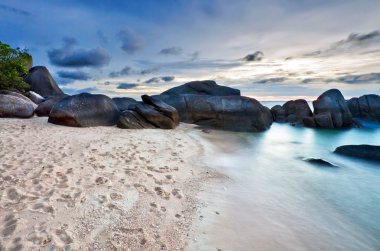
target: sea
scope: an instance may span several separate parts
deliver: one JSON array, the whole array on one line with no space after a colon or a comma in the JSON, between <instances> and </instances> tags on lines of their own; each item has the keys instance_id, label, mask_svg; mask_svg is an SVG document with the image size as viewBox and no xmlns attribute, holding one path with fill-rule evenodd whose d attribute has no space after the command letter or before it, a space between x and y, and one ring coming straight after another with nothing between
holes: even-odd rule
<instances>
[{"instance_id":1,"label":"sea","mask_svg":"<svg viewBox=\"0 0 380 251\"><path fill-rule=\"evenodd\" d=\"M380 163L342 156L334 153L336 147L348 144L363 144L380 145L380 124L367 123L365 128L356 128L340 130L313 129L275 123L269 130L259 133L246 133L218 132L230 146L221 150L215 149L203 159L207 164L227 178L206 184L199 196L203 204L198 210L196 222L189 243L188 250L216 250L289 251L313 250L318 251L380 251ZM305 161L305 158L320 158L332 163L335 167L318 166ZM269 107L281 102L262 102Z\"/></svg>"}]
</instances>

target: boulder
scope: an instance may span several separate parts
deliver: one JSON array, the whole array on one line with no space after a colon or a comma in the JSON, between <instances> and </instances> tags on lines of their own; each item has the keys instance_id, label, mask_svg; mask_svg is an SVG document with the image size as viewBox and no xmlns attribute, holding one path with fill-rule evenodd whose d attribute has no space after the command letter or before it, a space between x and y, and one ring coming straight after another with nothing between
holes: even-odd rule
<instances>
[{"instance_id":1,"label":"boulder","mask_svg":"<svg viewBox=\"0 0 380 251\"><path fill-rule=\"evenodd\" d=\"M286 121L292 123L302 122L303 118L306 117L312 116L312 112L306 100L302 99L298 99L296 100L292 100L285 103L282 107L285 113ZM290 115L294 115L295 116L290 116Z\"/></svg>"},{"instance_id":2,"label":"boulder","mask_svg":"<svg viewBox=\"0 0 380 251\"><path fill-rule=\"evenodd\" d=\"M281 105L276 105L272 107L270 111L271 111L272 115L274 121L277 122L281 123L286 122L285 110L284 109Z\"/></svg>"},{"instance_id":3,"label":"boulder","mask_svg":"<svg viewBox=\"0 0 380 251\"><path fill-rule=\"evenodd\" d=\"M60 89L46 67L40 66L35 66L37 67L32 67L29 71L29 73L25 76L24 81L28 83L30 86L30 91L31 91L35 92L44 97L51 96L59 95L63 94L62 90Z\"/></svg>"},{"instance_id":4,"label":"boulder","mask_svg":"<svg viewBox=\"0 0 380 251\"><path fill-rule=\"evenodd\" d=\"M353 117L358 118L380 122L380 96L378 95L371 94L369 95L364 95L358 98L353 98L347 101L347 104L351 112Z\"/></svg>"},{"instance_id":5,"label":"boulder","mask_svg":"<svg viewBox=\"0 0 380 251\"><path fill-rule=\"evenodd\" d=\"M175 87L168 90L162 93L162 95L177 95L188 94L201 95L224 96L240 96L240 90L216 84L216 82L211 80L205 80L203 81L194 81Z\"/></svg>"},{"instance_id":6,"label":"boulder","mask_svg":"<svg viewBox=\"0 0 380 251\"><path fill-rule=\"evenodd\" d=\"M150 105L154 107L154 109L168 117L176 124L178 125L179 123L179 115L177 110L173 107L169 105L157 98L151 96L145 95L144 95L141 97L144 103Z\"/></svg>"},{"instance_id":7,"label":"boulder","mask_svg":"<svg viewBox=\"0 0 380 251\"><path fill-rule=\"evenodd\" d=\"M117 123L117 127L124 129L152 129L157 127L150 123L140 115L136 112L132 110L126 110L121 113Z\"/></svg>"},{"instance_id":8,"label":"boulder","mask_svg":"<svg viewBox=\"0 0 380 251\"><path fill-rule=\"evenodd\" d=\"M161 112L157 110L152 106L147 104L136 104L134 108L135 111L142 117L147 121L155 126L155 127L163 129L173 129L177 127L179 123L179 120L175 121Z\"/></svg>"},{"instance_id":9,"label":"boulder","mask_svg":"<svg viewBox=\"0 0 380 251\"><path fill-rule=\"evenodd\" d=\"M353 157L355 157L369 160L380 161L380 146L368 145L346 145L338 147L337 147L334 152L335 153Z\"/></svg>"},{"instance_id":10,"label":"boulder","mask_svg":"<svg viewBox=\"0 0 380 251\"><path fill-rule=\"evenodd\" d=\"M120 113L116 105L111 98L104 95L96 95L87 93L83 93L78 95L70 96L64 98L55 104L50 112L48 122L61 125L77 127L106 126L111 126L117 123Z\"/></svg>"},{"instance_id":11,"label":"boulder","mask_svg":"<svg viewBox=\"0 0 380 251\"><path fill-rule=\"evenodd\" d=\"M238 131L245 131L256 132L263 131L269 128L273 121L272 115L268 107L263 106L256 100L251 98L239 96L220 96L194 95L188 94L186 95L159 95L155 97L174 107L179 112L180 121L219 129Z\"/></svg>"},{"instance_id":12,"label":"boulder","mask_svg":"<svg viewBox=\"0 0 380 251\"><path fill-rule=\"evenodd\" d=\"M45 102L45 98L44 98L38 94L32 91L29 91L29 96L32 101L36 104L38 105L39 104L43 102L44 100Z\"/></svg>"},{"instance_id":13,"label":"boulder","mask_svg":"<svg viewBox=\"0 0 380 251\"><path fill-rule=\"evenodd\" d=\"M337 128L348 127L352 126L352 115L349 109L343 96L339 90L335 89L332 89L325 92L319 96L317 100L313 101L314 110L314 114L317 115L324 113L329 113L332 120L333 128ZM325 114L322 118L327 118ZM326 125L331 126L328 122ZM322 127L322 124L318 126ZM316 120L317 122L317 117Z\"/></svg>"},{"instance_id":14,"label":"boulder","mask_svg":"<svg viewBox=\"0 0 380 251\"><path fill-rule=\"evenodd\" d=\"M312 116L308 116L310 117L304 117L302 121L303 125L306 127L314 128L317 127L315 120L316 119Z\"/></svg>"},{"instance_id":15,"label":"boulder","mask_svg":"<svg viewBox=\"0 0 380 251\"><path fill-rule=\"evenodd\" d=\"M314 115L314 119L315 121L316 127L322 128L333 129L334 127L333 121L330 113L328 112L323 112L325 113L321 113Z\"/></svg>"},{"instance_id":16,"label":"boulder","mask_svg":"<svg viewBox=\"0 0 380 251\"><path fill-rule=\"evenodd\" d=\"M0 94L0 117L17 118L29 118L33 116L34 114L35 105L32 101L18 93L10 93L6 94Z\"/></svg>"},{"instance_id":17,"label":"boulder","mask_svg":"<svg viewBox=\"0 0 380 251\"><path fill-rule=\"evenodd\" d=\"M127 97L116 97L111 99L113 100L120 111L124 111L129 109L130 105L136 103L137 101L135 99Z\"/></svg>"},{"instance_id":18,"label":"boulder","mask_svg":"<svg viewBox=\"0 0 380 251\"><path fill-rule=\"evenodd\" d=\"M29 98L19 93L10 91L0 91L0 94L3 94L17 97L24 100L25 101L31 104L35 110L37 107L37 105Z\"/></svg>"},{"instance_id":19,"label":"boulder","mask_svg":"<svg viewBox=\"0 0 380 251\"><path fill-rule=\"evenodd\" d=\"M36 115L41 117L45 116L45 117L49 116L50 112L55 104L64 98L70 96L65 94L64 94L62 95L58 95L49 97L39 104L35 111Z\"/></svg>"}]
</instances>

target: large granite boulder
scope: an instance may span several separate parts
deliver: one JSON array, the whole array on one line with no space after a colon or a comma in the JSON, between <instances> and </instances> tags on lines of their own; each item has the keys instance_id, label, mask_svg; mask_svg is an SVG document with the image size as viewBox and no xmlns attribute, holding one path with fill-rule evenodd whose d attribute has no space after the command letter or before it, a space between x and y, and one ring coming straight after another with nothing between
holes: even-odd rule
<instances>
[{"instance_id":1,"label":"large granite boulder","mask_svg":"<svg viewBox=\"0 0 380 251\"><path fill-rule=\"evenodd\" d=\"M135 111L147 121L151 124L158 128L165 129L173 129L177 127L179 123L179 121L174 121L163 113L157 110L152 106L147 104L137 104L134 108Z\"/></svg>"},{"instance_id":2,"label":"large granite boulder","mask_svg":"<svg viewBox=\"0 0 380 251\"><path fill-rule=\"evenodd\" d=\"M30 69L28 74L25 76L24 81L28 83L30 86L30 91L33 91L44 97L59 95L63 94L62 90L59 87L51 75L46 67L40 66L35 66Z\"/></svg>"},{"instance_id":3,"label":"large granite boulder","mask_svg":"<svg viewBox=\"0 0 380 251\"><path fill-rule=\"evenodd\" d=\"M285 113L286 121L292 123L298 123L302 122L303 118L307 117L312 116L312 112L306 100L302 99L298 99L296 100L292 100L285 103L282 107Z\"/></svg>"},{"instance_id":4,"label":"large granite boulder","mask_svg":"<svg viewBox=\"0 0 380 251\"><path fill-rule=\"evenodd\" d=\"M41 102L38 106L35 111L36 115L41 117L45 116L45 117L49 116L50 112L55 104L64 98L69 96L70 95L63 94L62 95L58 95L49 97L44 100L46 101Z\"/></svg>"},{"instance_id":5,"label":"large granite boulder","mask_svg":"<svg viewBox=\"0 0 380 251\"><path fill-rule=\"evenodd\" d=\"M338 154L340 154L353 157L361 158L371 160L380 161L380 146L368 145L345 145L343 146L337 147L334 152Z\"/></svg>"},{"instance_id":6,"label":"large granite boulder","mask_svg":"<svg viewBox=\"0 0 380 251\"><path fill-rule=\"evenodd\" d=\"M286 122L286 117L284 108L280 105L274 105L270 110L272 114L273 118L274 121L277 122L281 123Z\"/></svg>"},{"instance_id":7,"label":"large granite boulder","mask_svg":"<svg viewBox=\"0 0 380 251\"><path fill-rule=\"evenodd\" d=\"M35 105L31 100L24 96L20 94L12 92L5 93L1 94L0 95L0 117L19 118L29 118L33 116L34 115Z\"/></svg>"},{"instance_id":8,"label":"large granite boulder","mask_svg":"<svg viewBox=\"0 0 380 251\"><path fill-rule=\"evenodd\" d=\"M314 115L315 126L320 128L333 129L334 127L333 118L332 120L331 113L329 112L323 112L325 113L321 113ZM310 123L309 127L311 127L312 123Z\"/></svg>"},{"instance_id":9,"label":"large granite boulder","mask_svg":"<svg viewBox=\"0 0 380 251\"><path fill-rule=\"evenodd\" d=\"M157 128L156 126L152 124L143 117L136 112L137 111L130 110L126 110L121 113L117 123L117 127L124 129L153 129Z\"/></svg>"},{"instance_id":10,"label":"large granite boulder","mask_svg":"<svg viewBox=\"0 0 380 251\"><path fill-rule=\"evenodd\" d=\"M29 97L34 103L38 105L39 104L45 101L45 97L44 99L42 96L35 92L31 91L29 91Z\"/></svg>"},{"instance_id":11,"label":"large granite boulder","mask_svg":"<svg viewBox=\"0 0 380 251\"><path fill-rule=\"evenodd\" d=\"M322 117L324 122L328 122L324 120L328 117L327 113L329 113L331 117L333 128L339 128L348 127L352 126L352 115L349 109L343 96L339 90L335 89L332 89L325 92L319 96L317 100L313 101L314 111L314 115L324 114ZM319 126L324 128L322 125L326 124L324 123L318 124L317 118L316 116L316 121Z\"/></svg>"},{"instance_id":12,"label":"large granite boulder","mask_svg":"<svg viewBox=\"0 0 380 251\"><path fill-rule=\"evenodd\" d=\"M162 93L162 95L177 95L188 94L201 95L224 96L234 96L232 95L240 96L240 90L216 84L216 82L211 80L205 80L203 81L194 81L175 87L168 90Z\"/></svg>"},{"instance_id":13,"label":"large granite boulder","mask_svg":"<svg viewBox=\"0 0 380 251\"><path fill-rule=\"evenodd\" d=\"M268 107L263 106L256 100L251 98L239 96L220 96L194 95L188 94L186 95L159 95L155 97L174 107L179 112L180 121L219 129L238 131L246 131L257 132L265 130L269 128L273 121L271 112Z\"/></svg>"},{"instance_id":14,"label":"large granite boulder","mask_svg":"<svg viewBox=\"0 0 380 251\"><path fill-rule=\"evenodd\" d=\"M158 98L146 95L142 95L141 97L144 103L150 105L154 107L154 109L168 117L176 124L178 125L179 123L179 115L177 110L173 107L167 104L159 99Z\"/></svg>"},{"instance_id":15,"label":"large granite boulder","mask_svg":"<svg viewBox=\"0 0 380 251\"><path fill-rule=\"evenodd\" d=\"M353 117L380 122L380 96L378 95L371 94L369 95L364 95L358 98L352 98L346 102L351 112Z\"/></svg>"},{"instance_id":16,"label":"large granite boulder","mask_svg":"<svg viewBox=\"0 0 380 251\"><path fill-rule=\"evenodd\" d=\"M50 112L48 122L61 125L77 127L106 126L111 126L116 124L120 114L119 110L111 98L104 95L97 95L86 93L82 93L82 94L66 97L55 104Z\"/></svg>"},{"instance_id":17,"label":"large granite boulder","mask_svg":"<svg viewBox=\"0 0 380 251\"><path fill-rule=\"evenodd\" d=\"M121 112L129 109L130 105L131 105L137 102L135 99L127 97L115 97L117 98L112 98L112 99L118 108Z\"/></svg>"}]
</instances>

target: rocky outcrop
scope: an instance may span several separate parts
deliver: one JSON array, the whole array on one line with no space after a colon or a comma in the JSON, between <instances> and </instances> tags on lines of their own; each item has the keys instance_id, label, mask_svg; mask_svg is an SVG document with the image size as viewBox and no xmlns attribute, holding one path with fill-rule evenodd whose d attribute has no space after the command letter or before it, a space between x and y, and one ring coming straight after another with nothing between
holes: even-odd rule
<instances>
[{"instance_id":1,"label":"rocky outcrop","mask_svg":"<svg viewBox=\"0 0 380 251\"><path fill-rule=\"evenodd\" d=\"M312 116L312 112L306 100L302 99L298 99L296 100L292 100L285 103L282 107L284 109L285 113L286 121L290 123L298 123L302 122L303 118L307 117Z\"/></svg>"},{"instance_id":2,"label":"rocky outcrop","mask_svg":"<svg viewBox=\"0 0 380 251\"><path fill-rule=\"evenodd\" d=\"M25 76L24 81L28 83L30 86L30 91L31 91L35 92L44 97L59 95L63 94L62 90L60 89L46 67L40 66L35 66L37 67L32 67L29 71L29 73Z\"/></svg>"},{"instance_id":3,"label":"rocky outcrop","mask_svg":"<svg viewBox=\"0 0 380 251\"><path fill-rule=\"evenodd\" d=\"M352 98L346 102L351 112L353 117L368 120L379 122L380 122L380 96L378 95L371 94L369 95L364 95L358 98Z\"/></svg>"},{"instance_id":4,"label":"rocky outcrop","mask_svg":"<svg viewBox=\"0 0 380 251\"><path fill-rule=\"evenodd\" d=\"M118 108L121 112L129 109L130 105L136 103L137 101L135 99L127 97L115 97L117 98L112 98L112 99L115 103Z\"/></svg>"},{"instance_id":5,"label":"rocky outcrop","mask_svg":"<svg viewBox=\"0 0 380 251\"><path fill-rule=\"evenodd\" d=\"M36 105L29 99L26 97L20 94L12 92L10 92L6 93L0 94L0 117L17 118L29 118L33 116Z\"/></svg>"},{"instance_id":6,"label":"rocky outcrop","mask_svg":"<svg viewBox=\"0 0 380 251\"><path fill-rule=\"evenodd\" d=\"M201 95L224 96L240 96L240 90L216 84L216 82L211 80L205 80L203 81L194 81L175 87L168 90L162 93L161 95L179 95L188 94Z\"/></svg>"},{"instance_id":7,"label":"rocky outcrop","mask_svg":"<svg viewBox=\"0 0 380 251\"><path fill-rule=\"evenodd\" d=\"M39 104L35 111L36 115L41 117L44 116L46 117L49 116L50 112L55 104L64 98L70 96L65 94L64 94L62 95L58 95L49 97Z\"/></svg>"},{"instance_id":8,"label":"rocky outcrop","mask_svg":"<svg viewBox=\"0 0 380 251\"><path fill-rule=\"evenodd\" d=\"M167 129L172 129L176 128L179 124L179 116L177 110L173 107L156 98L147 95L143 95L142 98L143 102L136 102L123 112L120 117L117 124L118 127L128 129L156 128Z\"/></svg>"},{"instance_id":9,"label":"rocky outcrop","mask_svg":"<svg viewBox=\"0 0 380 251\"><path fill-rule=\"evenodd\" d=\"M273 122L272 115L269 108L263 106L256 100L251 98L239 96L220 96L194 95L189 94L185 95L159 95L155 97L174 107L179 112L180 121L218 129L237 131L245 131L258 132L268 129Z\"/></svg>"},{"instance_id":10,"label":"rocky outcrop","mask_svg":"<svg viewBox=\"0 0 380 251\"><path fill-rule=\"evenodd\" d=\"M36 104L38 105L39 104L43 102L44 100L45 102L45 98L44 98L40 95L32 91L30 91L29 94L30 99Z\"/></svg>"},{"instance_id":11,"label":"rocky outcrop","mask_svg":"<svg viewBox=\"0 0 380 251\"><path fill-rule=\"evenodd\" d=\"M380 146L368 145L345 145L343 146L337 147L334 152L338 154L365 159L369 160L380 161Z\"/></svg>"},{"instance_id":12,"label":"rocky outcrop","mask_svg":"<svg viewBox=\"0 0 380 251\"><path fill-rule=\"evenodd\" d=\"M313 104L316 123L318 127L327 128L331 128L331 123L333 128L341 128L348 127L352 126L352 115L349 109L343 96L339 90L335 89L332 89L325 92L319 96L317 100L313 101Z\"/></svg>"},{"instance_id":13,"label":"rocky outcrop","mask_svg":"<svg viewBox=\"0 0 380 251\"><path fill-rule=\"evenodd\" d=\"M120 113L116 105L111 98L104 95L98 95L83 93L78 95L70 96L64 98L55 104L50 112L48 122L60 125L79 127L106 126L111 126L117 123Z\"/></svg>"},{"instance_id":14,"label":"rocky outcrop","mask_svg":"<svg viewBox=\"0 0 380 251\"><path fill-rule=\"evenodd\" d=\"M271 111L273 119L273 121L280 123L282 123L286 122L286 116L284 108L280 105L276 105L272 107L270 111Z\"/></svg>"}]
</instances>

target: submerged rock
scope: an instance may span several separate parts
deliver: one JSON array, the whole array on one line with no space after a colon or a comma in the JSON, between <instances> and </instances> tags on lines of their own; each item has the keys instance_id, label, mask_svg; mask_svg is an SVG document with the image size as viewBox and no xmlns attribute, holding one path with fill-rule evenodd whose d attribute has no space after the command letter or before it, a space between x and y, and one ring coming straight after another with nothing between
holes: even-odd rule
<instances>
[{"instance_id":1,"label":"submerged rock","mask_svg":"<svg viewBox=\"0 0 380 251\"><path fill-rule=\"evenodd\" d=\"M55 104L50 112L48 122L61 125L77 127L106 126L111 126L117 123L120 113L116 105L111 98L104 95L99 95L84 93L66 97Z\"/></svg>"},{"instance_id":2,"label":"submerged rock","mask_svg":"<svg viewBox=\"0 0 380 251\"><path fill-rule=\"evenodd\" d=\"M206 80L202 81L194 81L175 87L168 90L160 94L163 95L178 95L187 94L202 95L225 96L229 96L233 95L240 96L240 90L216 84L216 82L211 80Z\"/></svg>"},{"instance_id":3,"label":"submerged rock","mask_svg":"<svg viewBox=\"0 0 380 251\"><path fill-rule=\"evenodd\" d=\"M369 160L380 161L380 146L368 145L342 145L344 146L337 147L334 152L335 153L348 156L360 158Z\"/></svg>"},{"instance_id":4,"label":"submerged rock","mask_svg":"<svg viewBox=\"0 0 380 251\"><path fill-rule=\"evenodd\" d=\"M35 66L30 69L28 74L25 76L24 81L27 82L30 86L30 91L31 91L35 92L44 97L59 95L63 94L63 92L59 87L55 81L46 67L42 66Z\"/></svg>"},{"instance_id":5,"label":"submerged rock","mask_svg":"<svg viewBox=\"0 0 380 251\"><path fill-rule=\"evenodd\" d=\"M339 166L335 165L332 163L326 160L318 158L304 158L303 161L305 161L313 165L325 167L337 167Z\"/></svg>"}]
</instances>

